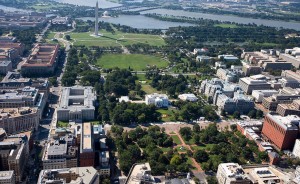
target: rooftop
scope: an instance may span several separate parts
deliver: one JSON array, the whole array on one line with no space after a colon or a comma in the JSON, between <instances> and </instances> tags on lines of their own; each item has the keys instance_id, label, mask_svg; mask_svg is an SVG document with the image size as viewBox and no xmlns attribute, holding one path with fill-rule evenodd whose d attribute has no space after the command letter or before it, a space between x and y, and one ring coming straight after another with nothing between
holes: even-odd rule
<instances>
[{"instance_id":1,"label":"rooftop","mask_svg":"<svg viewBox=\"0 0 300 184\"><path fill-rule=\"evenodd\" d=\"M295 115L290 115L283 117L279 115L275 115L267 114L266 116L270 119L271 119L283 128L287 130L298 130L299 128L300 117L299 117Z\"/></svg>"},{"instance_id":2,"label":"rooftop","mask_svg":"<svg viewBox=\"0 0 300 184\"><path fill-rule=\"evenodd\" d=\"M151 171L150 164L148 163L144 163L140 164L137 164L133 165L131 169L127 179L125 183L126 184L139 184L143 181L147 181L149 183L155 183L155 181L152 175L151 176Z\"/></svg>"},{"instance_id":3,"label":"rooftop","mask_svg":"<svg viewBox=\"0 0 300 184\"><path fill-rule=\"evenodd\" d=\"M92 167L75 167L73 168L58 169L48 170L42 170L39 175L38 182L36 183L41 184L46 184L50 183L61 184L75 184L79 183L90 184L96 184L96 182L99 182L97 178L99 177L97 170ZM71 180L70 178L76 178L75 180ZM72 175L72 177L69 176Z\"/></svg>"},{"instance_id":4,"label":"rooftop","mask_svg":"<svg viewBox=\"0 0 300 184\"><path fill-rule=\"evenodd\" d=\"M83 131L82 138L81 153L84 152L92 152L93 150L92 136L91 123L83 123Z\"/></svg>"},{"instance_id":5,"label":"rooftop","mask_svg":"<svg viewBox=\"0 0 300 184\"><path fill-rule=\"evenodd\" d=\"M29 56L25 62L22 66L22 67L41 66L49 66L51 67L54 63L56 59L58 53L59 47L59 45L47 44L36 44L34 48L33 47L32 52Z\"/></svg>"},{"instance_id":6,"label":"rooftop","mask_svg":"<svg viewBox=\"0 0 300 184\"><path fill-rule=\"evenodd\" d=\"M71 111L80 111L83 109L95 109L94 104L95 99L96 101L96 95L93 87L87 86L75 86L71 87L66 87L62 88L61 100L59 106L58 110L62 110L67 109Z\"/></svg>"},{"instance_id":7,"label":"rooftop","mask_svg":"<svg viewBox=\"0 0 300 184\"><path fill-rule=\"evenodd\" d=\"M14 171L12 170L10 171L0 171L0 181L3 180L9 180L13 177L14 173Z\"/></svg>"},{"instance_id":8,"label":"rooftop","mask_svg":"<svg viewBox=\"0 0 300 184\"><path fill-rule=\"evenodd\" d=\"M38 110L37 108L22 107L20 108L4 108L0 109L0 120L4 118L10 118L22 116L29 114L35 114L39 111Z\"/></svg>"}]
</instances>

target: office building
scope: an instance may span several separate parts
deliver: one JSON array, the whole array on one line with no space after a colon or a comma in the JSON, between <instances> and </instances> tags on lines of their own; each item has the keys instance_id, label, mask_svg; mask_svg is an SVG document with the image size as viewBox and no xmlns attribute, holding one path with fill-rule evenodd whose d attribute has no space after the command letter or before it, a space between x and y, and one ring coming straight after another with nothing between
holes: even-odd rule
<instances>
[{"instance_id":1,"label":"office building","mask_svg":"<svg viewBox=\"0 0 300 184\"><path fill-rule=\"evenodd\" d=\"M58 121L67 121L71 120L77 122L87 121L94 120L95 116L95 110L94 103L96 99L96 95L93 87L85 86L75 86L71 87L66 87L62 88L61 98L59 106L57 110L57 117Z\"/></svg>"},{"instance_id":2,"label":"office building","mask_svg":"<svg viewBox=\"0 0 300 184\"><path fill-rule=\"evenodd\" d=\"M196 59L196 61L202 63L206 64L211 62L212 58L208 56L197 56Z\"/></svg>"},{"instance_id":3,"label":"office building","mask_svg":"<svg viewBox=\"0 0 300 184\"><path fill-rule=\"evenodd\" d=\"M263 107L271 111L276 111L278 106L278 104L290 104L294 101L292 100L298 99L300 98L300 94L288 94L281 93L277 94L273 94L272 96L268 97L264 97L262 101L262 105L265 106Z\"/></svg>"},{"instance_id":4,"label":"office building","mask_svg":"<svg viewBox=\"0 0 300 184\"><path fill-rule=\"evenodd\" d=\"M227 69L219 68L216 75L221 79L227 82L237 82L239 78L244 76L244 75L243 71L242 71L238 69Z\"/></svg>"},{"instance_id":5,"label":"office building","mask_svg":"<svg viewBox=\"0 0 300 184\"><path fill-rule=\"evenodd\" d=\"M96 169L92 167L73 167L71 168L60 168L51 170L42 170L39 175L37 184L47 184L51 183L60 184L99 184L100 180L99 179L99 175Z\"/></svg>"},{"instance_id":6,"label":"office building","mask_svg":"<svg viewBox=\"0 0 300 184\"><path fill-rule=\"evenodd\" d=\"M9 60L5 60L7 61L0 61L0 73L1 75L5 75L9 72L12 71L12 62Z\"/></svg>"},{"instance_id":7,"label":"office building","mask_svg":"<svg viewBox=\"0 0 300 184\"><path fill-rule=\"evenodd\" d=\"M218 59L219 59L225 62L230 62L239 61L239 58L235 56L231 55L218 55Z\"/></svg>"},{"instance_id":8,"label":"office building","mask_svg":"<svg viewBox=\"0 0 300 184\"><path fill-rule=\"evenodd\" d=\"M247 114L252 110L254 109L255 105L252 99L242 94L242 92L240 91L235 92L233 98L231 98L227 96L220 91L217 91L215 96L214 99L214 104L217 105L219 112L224 111L229 114L233 114L236 111L240 112L242 114Z\"/></svg>"},{"instance_id":9,"label":"office building","mask_svg":"<svg viewBox=\"0 0 300 184\"><path fill-rule=\"evenodd\" d=\"M3 12L1 15L0 24L0 28L12 29L14 30L15 29L19 30L22 29L26 29L34 27L40 27L42 26L47 22L46 15L45 13L29 12L22 12L18 11L20 12Z\"/></svg>"},{"instance_id":10,"label":"office building","mask_svg":"<svg viewBox=\"0 0 300 184\"><path fill-rule=\"evenodd\" d=\"M14 184L16 183L15 179L15 175L13 170L9 171L0 171L0 184Z\"/></svg>"},{"instance_id":11,"label":"office building","mask_svg":"<svg viewBox=\"0 0 300 184\"><path fill-rule=\"evenodd\" d=\"M8 134L14 134L25 131L32 130L37 130L39 125L39 114L37 108L21 107L19 108L10 108L0 109L0 128L3 128L6 132Z\"/></svg>"},{"instance_id":12,"label":"office building","mask_svg":"<svg viewBox=\"0 0 300 184\"><path fill-rule=\"evenodd\" d=\"M93 166L95 165L95 160L94 143L92 134L92 130L91 123L83 123L82 129L83 127L83 129L81 137L80 154L80 158L79 163L80 161L80 167Z\"/></svg>"},{"instance_id":13,"label":"office building","mask_svg":"<svg viewBox=\"0 0 300 184\"><path fill-rule=\"evenodd\" d=\"M8 72L6 76L4 77L0 83L0 90L6 90L19 89L23 88L27 86L38 89L40 91L38 92L44 93L45 99L49 98L48 97L50 85L48 79L42 78L33 79L29 78L23 78L20 73L16 72Z\"/></svg>"},{"instance_id":14,"label":"office building","mask_svg":"<svg viewBox=\"0 0 300 184\"><path fill-rule=\"evenodd\" d=\"M166 94L159 94L155 93L153 94L145 95L145 103L148 105L152 105L152 104L159 108L167 107L169 106L169 102L168 97Z\"/></svg>"},{"instance_id":15,"label":"office building","mask_svg":"<svg viewBox=\"0 0 300 184\"><path fill-rule=\"evenodd\" d=\"M178 95L178 97L180 100L194 102L198 100L198 98L193 94L180 94L182 95Z\"/></svg>"},{"instance_id":16,"label":"office building","mask_svg":"<svg viewBox=\"0 0 300 184\"><path fill-rule=\"evenodd\" d=\"M293 152L292 152L294 156L300 158L300 139L296 139L295 144L293 150Z\"/></svg>"},{"instance_id":17,"label":"office building","mask_svg":"<svg viewBox=\"0 0 300 184\"><path fill-rule=\"evenodd\" d=\"M149 163L142 163L140 164L134 164L130 170L130 171L127 178L125 182L125 184L136 184L143 183L152 184L156 183L154 178L151 174L151 168Z\"/></svg>"},{"instance_id":18,"label":"office building","mask_svg":"<svg viewBox=\"0 0 300 184\"><path fill-rule=\"evenodd\" d=\"M267 50L262 50L259 52L243 52L241 56L244 60L245 61L251 65L258 66L262 68L262 70L266 71L275 70L289 70L292 68L292 64L291 62L287 62L284 60L279 58L276 54L276 50L270 49L265 49Z\"/></svg>"},{"instance_id":19,"label":"office building","mask_svg":"<svg viewBox=\"0 0 300 184\"><path fill-rule=\"evenodd\" d=\"M271 84L267 82L265 77L262 75L257 75L255 76L254 76L242 78L239 79L239 85L243 91L247 94L251 94L253 90L266 90L271 88Z\"/></svg>"},{"instance_id":20,"label":"office building","mask_svg":"<svg viewBox=\"0 0 300 184\"><path fill-rule=\"evenodd\" d=\"M278 94L278 91L276 90L253 90L252 93L253 98L254 96L255 102L261 103L264 97L269 97L275 94Z\"/></svg>"},{"instance_id":21,"label":"office building","mask_svg":"<svg viewBox=\"0 0 300 184\"><path fill-rule=\"evenodd\" d=\"M54 26L68 26L69 23L70 25L70 19L67 17L56 17L51 20L51 25Z\"/></svg>"},{"instance_id":22,"label":"office building","mask_svg":"<svg viewBox=\"0 0 300 184\"><path fill-rule=\"evenodd\" d=\"M221 163L223 164L219 164L216 177L219 184L239 184L237 183L244 184L252 184L251 180L249 180L242 167L239 165L235 163Z\"/></svg>"},{"instance_id":23,"label":"office building","mask_svg":"<svg viewBox=\"0 0 300 184\"><path fill-rule=\"evenodd\" d=\"M1 45L3 43L12 43L17 41L16 38L17 37L7 36L0 36L0 41Z\"/></svg>"},{"instance_id":24,"label":"office building","mask_svg":"<svg viewBox=\"0 0 300 184\"><path fill-rule=\"evenodd\" d=\"M21 71L22 75L27 76L45 76L54 74L56 66L57 66L59 51L59 45L47 44L36 44L32 50L31 54L28 57L22 65L21 67Z\"/></svg>"},{"instance_id":25,"label":"office building","mask_svg":"<svg viewBox=\"0 0 300 184\"><path fill-rule=\"evenodd\" d=\"M249 178L252 182L252 183L261 184L279 184L284 183L283 180L284 177L285 179L285 173L283 173L275 168L271 166L261 165L260 167L259 165L255 166L250 165L248 166L244 165L246 166L243 166L244 171L246 172Z\"/></svg>"},{"instance_id":26,"label":"office building","mask_svg":"<svg viewBox=\"0 0 300 184\"><path fill-rule=\"evenodd\" d=\"M296 100L292 100L294 101L290 104L278 104L276 111L276 113L277 113L282 116L293 115L295 115L300 116L300 100L298 99Z\"/></svg>"},{"instance_id":27,"label":"office building","mask_svg":"<svg viewBox=\"0 0 300 184\"><path fill-rule=\"evenodd\" d=\"M257 75L262 73L262 67L253 65L246 63L242 62L243 64L242 72L243 71L245 75L246 76Z\"/></svg>"},{"instance_id":28,"label":"office building","mask_svg":"<svg viewBox=\"0 0 300 184\"><path fill-rule=\"evenodd\" d=\"M289 116L283 117L278 115L274 115L268 114L265 117L264 123L262 131L262 134L265 139L273 144L277 149L282 150L292 150L294 146L295 140L297 139L299 132L299 126L300 118L297 116Z\"/></svg>"},{"instance_id":29,"label":"office building","mask_svg":"<svg viewBox=\"0 0 300 184\"><path fill-rule=\"evenodd\" d=\"M11 108L28 107L37 108L39 113L40 119L41 117L46 104L47 98L43 92L39 92L39 90L33 87L26 86L26 87L20 89L8 90L3 90L0 94L0 108Z\"/></svg>"},{"instance_id":30,"label":"office building","mask_svg":"<svg viewBox=\"0 0 300 184\"><path fill-rule=\"evenodd\" d=\"M78 165L78 149L76 145L76 139L74 135L70 133L63 136L59 136L48 139L48 143L44 151L42 159L43 165L43 169L57 169L66 168L77 167Z\"/></svg>"},{"instance_id":31,"label":"office building","mask_svg":"<svg viewBox=\"0 0 300 184\"><path fill-rule=\"evenodd\" d=\"M288 62L292 63L293 66L298 69L300 66L300 58L299 56L295 56L288 54L283 53L279 55L279 58Z\"/></svg>"},{"instance_id":32,"label":"office building","mask_svg":"<svg viewBox=\"0 0 300 184\"><path fill-rule=\"evenodd\" d=\"M23 177L27 159L29 154L28 144L28 140L16 137L9 138L9 137L0 142L0 169L1 171L13 171L15 176L15 181L17 182L21 182ZM14 180L14 176L10 175L13 174L10 172L10 174L7 178L9 180Z\"/></svg>"},{"instance_id":33,"label":"office building","mask_svg":"<svg viewBox=\"0 0 300 184\"><path fill-rule=\"evenodd\" d=\"M6 58L11 60L15 60L19 58L20 58L21 55L22 57L25 49L25 45L22 43L6 42L1 42L0 47L1 53L2 53L1 55L5 54Z\"/></svg>"},{"instance_id":34,"label":"office building","mask_svg":"<svg viewBox=\"0 0 300 184\"><path fill-rule=\"evenodd\" d=\"M109 158L110 160L109 152L107 151L101 151L100 153L99 151L99 155L100 169L99 167L100 176L109 176L110 174L110 169Z\"/></svg>"},{"instance_id":35,"label":"office building","mask_svg":"<svg viewBox=\"0 0 300 184\"><path fill-rule=\"evenodd\" d=\"M299 70L295 72L291 70L283 70L281 74L282 77L291 78L297 80L299 83L300 81L300 71Z\"/></svg>"}]
</instances>

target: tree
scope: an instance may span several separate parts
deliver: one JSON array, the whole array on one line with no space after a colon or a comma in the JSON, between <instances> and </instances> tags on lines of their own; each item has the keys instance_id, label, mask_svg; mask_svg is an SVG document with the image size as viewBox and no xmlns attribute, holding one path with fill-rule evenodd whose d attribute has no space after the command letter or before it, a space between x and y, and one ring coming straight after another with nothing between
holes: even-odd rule
<instances>
[{"instance_id":1,"label":"tree","mask_svg":"<svg viewBox=\"0 0 300 184\"><path fill-rule=\"evenodd\" d=\"M200 142L200 136L197 134L196 133L193 137L195 144L197 144L197 146Z\"/></svg>"},{"instance_id":2,"label":"tree","mask_svg":"<svg viewBox=\"0 0 300 184\"><path fill-rule=\"evenodd\" d=\"M197 133L200 132L200 126L198 124L194 124L196 125L193 125L193 131Z\"/></svg>"},{"instance_id":3,"label":"tree","mask_svg":"<svg viewBox=\"0 0 300 184\"><path fill-rule=\"evenodd\" d=\"M233 114L233 118L238 119L240 118L240 112L239 111L235 111Z\"/></svg>"},{"instance_id":4,"label":"tree","mask_svg":"<svg viewBox=\"0 0 300 184\"><path fill-rule=\"evenodd\" d=\"M215 176L207 176L206 179L208 184L218 184L218 182Z\"/></svg>"},{"instance_id":5,"label":"tree","mask_svg":"<svg viewBox=\"0 0 300 184\"><path fill-rule=\"evenodd\" d=\"M193 156L198 163L206 162L209 158L208 153L207 155L206 151L202 150L199 150L195 151Z\"/></svg>"},{"instance_id":6,"label":"tree","mask_svg":"<svg viewBox=\"0 0 300 184\"><path fill-rule=\"evenodd\" d=\"M251 110L248 114L249 117L251 118L255 118L256 117L256 113L257 113L255 109L253 110Z\"/></svg>"},{"instance_id":7,"label":"tree","mask_svg":"<svg viewBox=\"0 0 300 184\"><path fill-rule=\"evenodd\" d=\"M65 35L66 40L71 40L71 39L70 35Z\"/></svg>"},{"instance_id":8,"label":"tree","mask_svg":"<svg viewBox=\"0 0 300 184\"><path fill-rule=\"evenodd\" d=\"M237 129L237 125L236 124L232 124L231 126L230 124L230 128L234 133Z\"/></svg>"},{"instance_id":9,"label":"tree","mask_svg":"<svg viewBox=\"0 0 300 184\"><path fill-rule=\"evenodd\" d=\"M263 115L263 111L259 110L257 110L256 113L256 118L258 119L262 118L264 114Z\"/></svg>"},{"instance_id":10,"label":"tree","mask_svg":"<svg viewBox=\"0 0 300 184\"><path fill-rule=\"evenodd\" d=\"M171 160L170 163L172 165L176 166L181 164L181 159L179 155L174 155Z\"/></svg>"},{"instance_id":11,"label":"tree","mask_svg":"<svg viewBox=\"0 0 300 184\"><path fill-rule=\"evenodd\" d=\"M180 128L179 132L184 139L186 140L190 140L191 138L192 132L190 127L182 127L184 128Z\"/></svg>"}]
</instances>

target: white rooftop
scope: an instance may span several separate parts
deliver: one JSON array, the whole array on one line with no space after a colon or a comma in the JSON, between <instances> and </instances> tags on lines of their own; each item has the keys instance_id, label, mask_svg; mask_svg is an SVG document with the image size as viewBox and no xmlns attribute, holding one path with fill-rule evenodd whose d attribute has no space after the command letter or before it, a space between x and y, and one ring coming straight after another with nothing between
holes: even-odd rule
<instances>
[{"instance_id":1,"label":"white rooftop","mask_svg":"<svg viewBox=\"0 0 300 184\"><path fill-rule=\"evenodd\" d=\"M283 128L285 129L294 130L298 130L299 128L300 121L300 117L296 115L291 115L283 117L279 115L275 115L267 114L268 118L272 119L275 122Z\"/></svg>"}]
</instances>

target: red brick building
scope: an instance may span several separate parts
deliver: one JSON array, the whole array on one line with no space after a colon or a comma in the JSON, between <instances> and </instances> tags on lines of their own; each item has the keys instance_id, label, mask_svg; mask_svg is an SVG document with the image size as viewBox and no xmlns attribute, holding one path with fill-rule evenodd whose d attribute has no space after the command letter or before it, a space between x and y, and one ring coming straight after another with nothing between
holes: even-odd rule
<instances>
[{"instance_id":1,"label":"red brick building","mask_svg":"<svg viewBox=\"0 0 300 184\"><path fill-rule=\"evenodd\" d=\"M22 65L21 68L22 75L29 76L41 76L53 74L57 65L58 59L59 49L59 45L57 44L36 44L32 50L32 52Z\"/></svg>"},{"instance_id":2,"label":"red brick building","mask_svg":"<svg viewBox=\"0 0 300 184\"><path fill-rule=\"evenodd\" d=\"M81 137L81 143L80 154L80 158L79 162L80 167L94 166L95 162L95 156L93 140L92 135L92 130L91 123L83 123L82 126L83 129Z\"/></svg>"},{"instance_id":3,"label":"red brick building","mask_svg":"<svg viewBox=\"0 0 300 184\"><path fill-rule=\"evenodd\" d=\"M266 114L264 122L262 132L263 137L268 141L272 143L277 148L280 150L289 150L293 149L294 144L296 139L297 139L299 132L299 126L300 118L297 116L288 116L284 117L277 115Z\"/></svg>"}]
</instances>

